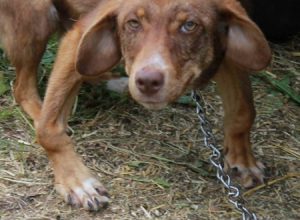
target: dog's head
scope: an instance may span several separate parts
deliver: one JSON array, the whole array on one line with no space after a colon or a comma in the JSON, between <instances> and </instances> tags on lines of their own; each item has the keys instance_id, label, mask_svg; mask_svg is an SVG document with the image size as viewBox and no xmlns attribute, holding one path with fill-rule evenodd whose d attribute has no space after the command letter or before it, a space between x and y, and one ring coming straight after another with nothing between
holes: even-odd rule
<instances>
[{"instance_id":1,"label":"dog's head","mask_svg":"<svg viewBox=\"0 0 300 220\"><path fill-rule=\"evenodd\" d=\"M80 21L77 26L81 29L82 35L77 51L76 68L80 74L92 76L101 74L114 66L124 57L126 71L129 76L129 89L132 96L136 101L148 108L161 108L178 98L188 87L206 81L211 78L225 59L240 68L250 71L260 70L268 64L271 56L269 47L261 31L249 18L246 12L236 0L112 0L102 0L98 7Z\"/></svg>"}]
</instances>

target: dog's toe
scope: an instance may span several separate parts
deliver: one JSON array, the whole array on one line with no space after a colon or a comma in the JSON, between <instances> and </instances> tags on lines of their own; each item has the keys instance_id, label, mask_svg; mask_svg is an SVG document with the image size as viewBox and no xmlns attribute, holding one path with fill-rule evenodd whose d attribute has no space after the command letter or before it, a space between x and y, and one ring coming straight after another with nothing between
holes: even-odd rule
<instances>
[{"instance_id":1,"label":"dog's toe","mask_svg":"<svg viewBox=\"0 0 300 220\"><path fill-rule=\"evenodd\" d=\"M263 163L258 162L255 166L241 169L241 178L243 187L247 188L251 188L263 183L265 178L264 175L264 166L261 164Z\"/></svg>"},{"instance_id":2,"label":"dog's toe","mask_svg":"<svg viewBox=\"0 0 300 220\"><path fill-rule=\"evenodd\" d=\"M264 175L264 171L265 167L264 166L261 162L258 161L251 166L247 166L244 164L237 164L239 163L233 164L225 163L225 172L229 174L231 176L239 179L241 183L244 188L251 188L263 183L265 178Z\"/></svg>"}]
</instances>

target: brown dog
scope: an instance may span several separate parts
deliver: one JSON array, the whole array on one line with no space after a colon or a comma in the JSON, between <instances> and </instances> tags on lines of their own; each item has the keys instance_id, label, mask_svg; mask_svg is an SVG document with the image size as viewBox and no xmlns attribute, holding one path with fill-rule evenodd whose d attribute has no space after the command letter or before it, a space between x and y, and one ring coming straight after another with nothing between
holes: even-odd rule
<instances>
[{"instance_id":1,"label":"brown dog","mask_svg":"<svg viewBox=\"0 0 300 220\"><path fill-rule=\"evenodd\" d=\"M108 202L107 190L90 173L73 150L73 143L66 133L68 117L75 97L83 81L105 76L105 72L117 64L123 56L125 63L125 67L129 77L129 89L132 96L137 102L150 109L160 109L181 96L187 89L200 87L213 78L216 82L224 103L225 117L225 135L224 148L226 169L235 168L240 172L244 186L248 187L263 180L263 165L255 160L251 150L250 139L250 131L255 115L248 72L260 70L269 63L271 55L269 47L261 31L249 18L243 7L235 0L90 0L86 1L72 0L54 1L54 6L50 1L30 0L32 1L2 0L0 4L0 34L6 50L16 68L17 78L15 85L15 96L17 101L33 119L36 127L39 142L46 150L54 170L56 188L66 201L74 205L81 206L95 211ZM76 18L83 15L67 33L62 40L48 86L42 107L36 88L36 70L48 39L59 24L67 28ZM15 8L22 8L19 14L15 14ZM34 19L28 15L34 13ZM10 39L9 34L16 37Z\"/></svg>"}]
</instances>

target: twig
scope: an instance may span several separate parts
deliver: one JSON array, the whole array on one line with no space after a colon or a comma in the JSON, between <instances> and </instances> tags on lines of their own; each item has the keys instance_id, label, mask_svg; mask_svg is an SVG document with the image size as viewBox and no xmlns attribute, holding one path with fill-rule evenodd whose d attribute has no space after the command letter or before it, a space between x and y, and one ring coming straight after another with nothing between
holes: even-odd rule
<instances>
[{"instance_id":1,"label":"twig","mask_svg":"<svg viewBox=\"0 0 300 220\"><path fill-rule=\"evenodd\" d=\"M258 186L249 190L244 193L243 194L244 197L249 196L250 196L257 191L269 186L273 185L279 182L283 181L287 179L300 177L300 173L288 173L288 174L284 176L268 182L264 184Z\"/></svg>"},{"instance_id":2,"label":"twig","mask_svg":"<svg viewBox=\"0 0 300 220\"><path fill-rule=\"evenodd\" d=\"M0 177L0 179L11 182L16 183L18 183L31 186L34 185L49 185L48 183L44 183L32 182L20 180L15 180L10 178L4 177Z\"/></svg>"},{"instance_id":3,"label":"twig","mask_svg":"<svg viewBox=\"0 0 300 220\"><path fill-rule=\"evenodd\" d=\"M298 158L299 160L300 158L300 153L297 152L293 150L279 145L275 145L275 146L288 153Z\"/></svg>"},{"instance_id":4,"label":"twig","mask_svg":"<svg viewBox=\"0 0 300 220\"><path fill-rule=\"evenodd\" d=\"M35 131L35 129L33 125L32 124L24 114L18 107L17 109L18 113L19 113L27 124L28 124L32 131Z\"/></svg>"}]
</instances>

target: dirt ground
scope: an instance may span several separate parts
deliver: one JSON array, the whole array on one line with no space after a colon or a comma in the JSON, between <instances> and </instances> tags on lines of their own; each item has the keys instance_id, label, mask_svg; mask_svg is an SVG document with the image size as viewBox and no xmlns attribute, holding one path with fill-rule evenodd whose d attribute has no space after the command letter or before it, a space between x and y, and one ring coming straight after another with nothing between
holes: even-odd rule
<instances>
[{"instance_id":1,"label":"dirt ground","mask_svg":"<svg viewBox=\"0 0 300 220\"><path fill-rule=\"evenodd\" d=\"M178 102L160 111L149 111L138 105L125 95L118 95L107 91L101 87L85 85L79 96L76 112L70 120L77 151L83 158L87 166L99 177L109 190L112 199L109 207L97 213L88 212L81 209L75 209L65 204L53 188L53 174L43 149L35 143L35 137L32 123L14 102L8 85L14 77L14 69L10 67L2 52L0 52L0 81L5 89L0 95L0 220L35 219L83 219L111 219L115 220L142 219L198 220L203 219L242 219L240 215L227 200L225 190L216 179L215 171L207 161L211 152L203 146L203 138L200 132L195 108L191 102ZM293 89L299 98L300 82L300 37L284 45L272 45L275 52L273 62L267 71L252 77L257 116L252 134L252 141L255 154L266 166L267 184L250 190L241 189L244 201L248 208L256 213L260 219L300 219L300 104L291 99L288 92L279 91L278 84L272 84L268 77L272 77ZM202 93L208 105L208 115L220 146L223 138L221 101L215 92L215 87L212 83ZM41 69L41 75L49 71L46 64L51 64L51 58L46 56Z\"/></svg>"}]
</instances>

